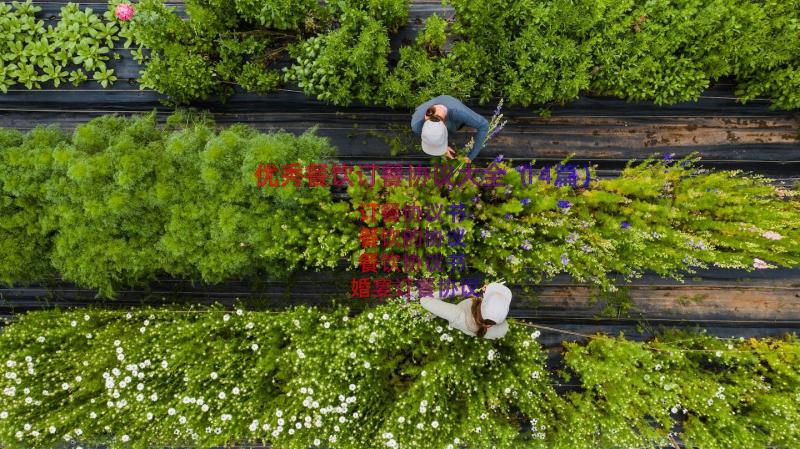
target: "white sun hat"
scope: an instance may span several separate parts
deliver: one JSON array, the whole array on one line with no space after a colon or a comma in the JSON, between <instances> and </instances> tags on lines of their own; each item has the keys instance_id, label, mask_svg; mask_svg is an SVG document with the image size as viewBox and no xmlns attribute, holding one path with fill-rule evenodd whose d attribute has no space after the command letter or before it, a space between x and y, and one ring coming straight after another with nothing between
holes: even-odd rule
<instances>
[{"instance_id":1,"label":"white sun hat","mask_svg":"<svg viewBox=\"0 0 800 449\"><path fill-rule=\"evenodd\" d=\"M447 152L448 145L447 141L448 137L448 133L447 128L443 122L435 122L431 120L426 120L422 128L421 134L422 146L422 150L426 153L433 156L441 156Z\"/></svg>"},{"instance_id":2,"label":"white sun hat","mask_svg":"<svg viewBox=\"0 0 800 449\"><path fill-rule=\"evenodd\" d=\"M487 285L481 304L481 316L485 319L491 320L498 324L505 320L509 310L510 302L512 298L512 294L509 288L502 284L496 283L491 283Z\"/></svg>"}]
</instances>

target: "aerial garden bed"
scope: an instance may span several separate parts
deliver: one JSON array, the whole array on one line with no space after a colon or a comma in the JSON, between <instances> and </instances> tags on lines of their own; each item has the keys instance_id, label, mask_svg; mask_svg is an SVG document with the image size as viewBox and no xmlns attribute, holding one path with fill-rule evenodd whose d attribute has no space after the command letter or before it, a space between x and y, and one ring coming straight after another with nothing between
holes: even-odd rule
<instances>
[{"instance_id":1,"label":"aerial garden bed","mask_svg":"<svg viewBox=\"0 0 800 449\"><path fill-rule=\"evenodd\" d=\"M463 232L465 265L489 276L515 283L535 283L563 272L612 292L615 288L607 275L613 271L633 280L646 270L679 279L695 267L746 268L797 267L800 248L797 191L768 185L766 178L738 171L711 171L694 167L697 158L653 158L628 166L617 179L591 179L586 189L529 181L500 156L493 164L505 186L488 188L469 182L455 189L438 184L435 176L414 185L407 179L390 186L383 168L364 173L357 167L346 178L327 174L327 186L310 187L306 174L295 173L300 187L287 183L282 187L258 187L259 164L307 166L312 163L334 164L333 148L311 130L300 137L281 132L264 134L241 124L216 132L206 116L175 114L163 128L157 125L153 114L131 118L108 115L78 127L71 135L55 127L40 127L28 133L3 129L0 178L4 219L0 241L6 259L0 277L7 284L34 282L56 273L78 285L98 289L102 296L112 296L119 286L140 284L162 274L214 282L236 277L286 275L299 266L315 269L334 268L344 261L353 268L363 265L363 228L406 229L402 221L389 222L378 210L377 221L367 223L360 211L368 202L424 205L462 203L470 213L459 220L427 220L426 230ZM375 186L358 185L374 174ZM334 177L344 198L331 190ZM448 248L424 248L446 256ZM455 173L457 168L452 164L440 166ZM431 274L424 265L417 273Z\"/></svg>"},{"instance_id":2,"label":"aerial garden bed","mask_svg":"<svg viewBox=\"0 0 800 449\"><path fill-rule=\"evenodd\" d=\"M800 440L798 397L800 386L800 345L796 339L719 339L701 334L671 333L645 343L598 335L585 344L567 343L561 350L563 362L551 372L537 330L513 320L509 334L499 341L475 340L432 320L419 305L395 301L350 318L345 307L327 311L304 307L270 313L202 308L175 310L141 308L128 311L84 310L35 312L21 316L0 333L0 359L3 363L0 437L7 448L46 448L65 441L76 445L105 444L114 448L144 448L156 445L208 447L248 442L287 448L453 448L457 447L536 448L676 447L706 449L792 447Z\"/></svg>"},{"instance_id":3,"label":"aerial garden bed","mask_svg":"<svg viewBox=\"0 0 800 449\"><path fill-rule=\"evenodd\" d=\"M228 97L236 88L265 94L284 87L299 88L309 96L338 105L360 103L410 107L442 92L484 103L493 97L505 97L510 104L527 105L569 102L584 93L614 96L631 101L649 100L662 105L697 99L712 81L731 75L738 81L736 92L742 102L759 97L771 98L773 108L792 109L800 105L798 10L794 2L750 2L738 0L667 3L636 1L553 0L533 2L451 0L444 9L426 18L422 32L396 40L408 22L409 3L402 0L344 1L331 3L238 0L230 2L187 1L178 8L161 0L134 2L134 16L121 21L110 13L121 1L112 0L102 16L71 4L63 9L54 29L47 29L31 2L2 7L8 13L0 25L12 38L0 45L5 58L0 69L0 89L20 84L33 89L51 80L56 87L67 80L77 84L90 77L106 87L116 79L111 58L119 58L119 50L135 48L129 55L142 65L138 85L161 92L177 103Z\"/></svg>"}]
</instances>

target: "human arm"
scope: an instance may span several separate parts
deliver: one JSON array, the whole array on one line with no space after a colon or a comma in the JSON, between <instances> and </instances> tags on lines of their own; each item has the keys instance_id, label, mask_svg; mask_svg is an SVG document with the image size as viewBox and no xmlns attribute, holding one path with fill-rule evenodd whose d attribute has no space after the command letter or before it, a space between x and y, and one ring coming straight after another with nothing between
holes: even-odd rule
<instances>
[{"instance_id":1,"label":"human arm","mask_svg":"<svg viewBox=\"0 0 800 449\"><path fill-rule=\"evenodd\" d=\"M449 303L437 298L439 296L439 292L435 291L432 296L424 296L420 298L420 304L427 310L433 314L450 322L459 322L461 313L462 315L464 311L455 304Z\"/></svg>"},{"instance_id":2,"label":"human arm","mask_svg":"<svg viewBox=\"0 0 800 449\"><path fill-rule=\"evenodd\" d=\"M489 122L483 117L475 113L472 113L479 119L474 122L476 124L472 124L466 123L477 129L477 134L475 138L475 142L472 149L467 157L473 162L481 150L485 140L488 134L489 128Z\"/></svg>"}]
</instances>

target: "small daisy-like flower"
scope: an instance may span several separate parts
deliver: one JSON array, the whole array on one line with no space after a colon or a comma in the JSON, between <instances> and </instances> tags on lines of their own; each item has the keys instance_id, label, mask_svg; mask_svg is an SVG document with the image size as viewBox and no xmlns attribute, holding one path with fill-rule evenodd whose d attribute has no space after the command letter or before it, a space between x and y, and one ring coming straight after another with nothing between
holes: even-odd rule
<instances>
[{"instance_id":1,"label":"small daisy-like flower","mask_svg":"<svg viewBox=\"0 0 800 449\"><path fill-rule=\"evenodd\" d=\"M764 261L760 259L756 258L754 258L753 267L757 269L764 269L768 268L768 264Z\"/></svg>"},{"instance_id":2,"label":"small daisy-like flower","mask_svg":"<svg viewBox=\"0 0 800 449\"><path fill-rule=\"evenodd\" d=\"M481 229L480 234L482 238L486 238L490 236L490 232L484 229Z\"/></svg>"},{"instance_id":3,"label":"small daisy-like flower","mask_svg":"<svg viewBox=\"0 0 800 449\"><path fill-rule=\"evenodd\" d=\"M490 349L487 355L487 359L491 361L492 359L493 361L494 357L495 351Z\"/></svg>"}]
</instances>

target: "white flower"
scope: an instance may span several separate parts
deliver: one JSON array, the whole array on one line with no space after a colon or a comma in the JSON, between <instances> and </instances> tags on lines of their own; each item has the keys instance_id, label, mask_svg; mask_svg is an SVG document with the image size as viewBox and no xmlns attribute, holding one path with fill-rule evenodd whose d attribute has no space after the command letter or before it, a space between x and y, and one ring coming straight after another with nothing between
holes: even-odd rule
<instances>
[{"instance_id":1,"label":"white flower","mask_svg":"<svg viewBox=\"0 0 800 449\"><path fill-rule=\"evenodd\" d=\"M219 392L218 397L220 399L225 399L226 395L223 391Z\"/></svg>"},{"instance_id":2,"label":"white flower","mask_svg":"<svg viewBox=\"0 0 800 449\"><path fill-rule=\"evenodd\" d=\"M661 365L660 364L656 364L655 366L655 370L658 371L661 369Z\"/></svg>"},{"instance_id":3,"label":"white flower","mask_svg":"<svg viewBox=\"0 0 800 449\"><path fill-rule=\"evenodd\" d=\"M719 351L719 350L715 352L716 357L721 357L722 355L722 351Z\"/></svg>"},{"instance_id":4,"label":"white flower","mask_svg":"<svg viewBox=\"0 0 800 449\"><path fill-rule=\"evenodd\" d=\"M488 351L487 358L490 361L494 359L494 357L495 351L491 349Z\"/></svg>"},{"instance_id":5,"label":"white flower","mask_svg":"<svg viewBox=\"0 0 800 449\"><path fill-rule=\"evenodd\" d=\"M179 419L179 423L181 424L185 424L186 422L186 418L184 416L180 416Z\"/></svg>"},{"instance_id":6,"label":"white flower","mask_svg":"<svg viewBox=\"0 0 800 449\"><path fill-rule=\"evenodd\" d=\"M281 416L282 418L282 410L277 410L275 414L276 414L276 416L280 418Z\"/></svg>"},{"instance_id":7,"label":"white flower","mask_svg":"<svg viewBox=\"0 0 800 449\"><path fill-rule=\"evenodd\" d=\"M45 341L45 337L44 336L40 336L37 338L37 342L42 343Z\"/></svg>"},{"instance_id":8,"label":"white flower","mask_svg":"<svg viewBox=\"0 0 800 449\"><path fill-rule=\"evenodd\" d=\"M400 423L404 423L405 422L405 418L402 416L401 415L398 419L399 424Z\"/></svg>"},{"instance_id":9,"label":"white flower","mask_svg":"<svg viewBox=\"0 0 800 449\"><path fill-rule=\"evenodd\" d=\"M301 349L297 349L297 354L300 359L304 359L305 358L305 354L304 353Z\"/></svg>"},{"instance_id":10,"label":"white flower","mask_svg":"<svg viewBox=\"0 0 800 449\"><path fill-rule=\"evenodd\" d=\"M346 422L346 418L344 416L340 416L338 420L339 420L340 423L342 423Z\"/></svg>"},{"instance_id":11,"label":"white flower","mask_svg":"<svg viewBox=\"0 0 800 449\"><path fill-rule=\"evenodd\" d=\"M328 329L330 327L330 323L326 321L326 322L323 323L323 327L326 329Z\"/></svg>"},{"instance_id":12,"label":"white flower","mask_svg":"<svg viewBox=\"0 0 800 449\"><path fill-rule=\"evenodd\" d=\"M678 408L676 407L672 407L670 412L674 414L678 412Z\"/></svg>"},{"instance_id":13,"label":"white flower","mask_svg":"<svg viewBox=\"0 0 800 449\"><path fill-rule=\"evenodd\" d=\"M257 351L259 349L259 345L255 343L254 342L251 346L251 348L253 351Z\"/></svg>"},{"instance_id":14,"label":"white flower","mask_svg":"<svg viewBox=\"0 0 800 449\"><path fill-rule=\"evenodd\" d=\"M388 313L384 313L382 316L382 317L384 320L388 320L390 317Z\"/></svg>"},{"instance_id":15,"label":"white flower","mask_svg":"<svg viewBox=\"0 0 800 449\"><path fill-rule=\"evenodd\" d=\"M0 419L6 419L8 417L8 413L7 411L3 411L1 412L0 413Z\"/></svg>"},{"instance_id":16,"label":"white flower","mask_svg":"<svg viewBox=\"0 0 800 449\"><path fill-rule=\"evenodd\" d=\"M67 383L62 383L62 389L64 390L68 390L69 388L69 384Z\"/></svg>"},{"instance_id":17,"label":"white flower","mask_svg":"<svg viewBox=\"0 0 800 449\"><path fill-rule=\"evenodd\" d=\"M211 372L210 375L211 379L216 380L218 378L218 374L215 372Z\"/></svg>"},{"instance_id":18,"label":"white flower","mask_svg":"<svg viewBox=\"0 0 800 449\"><path fill-rule=\"evenodd\" d=\"M713 404L713 399L709 399L708 398L707 403L709 406Z\"/></svg>"},{"instance_id":19,"label":"white flower","mask_svg":"<svg viewBox=\"0 0 800 449\"><path fill-rule=\"evenodd\" d=\"M238 316L242 316L244 313L245 312L241 309L237 309L236 312L236 313Z\"/></svg>"},{"instance_id":20,"label":"white flower","mask_svg":"<svg viewBox=\"0 0 800 449\"><path fill-rule=\"evenodd\" d=\"M122 435L121 440L121 441L125 442L129 441L129 436L127 435Z\"/></svg>"},{"instance_id":21,"label":"white flower","mask_svg":"<svg viewBox=\"0 0 800 449\"><path fill-rule=\"evenodd\" d=\"M146 415L146 419L149 421L153 419L153 414L149 412Z\"/></svg>"},{"instance_id":22,"label":"white flower","mask_svg":"<svg viewBox=\"0 0 800 449\"><path fill-rule=\"evenodd\" d=\"M161 365L162 368L165 369L168 367L168 364L166 360L162 360Z\"/></svg>"},{"instance_id":23,"label":"white flower","mask_svg":"<svg viewBox=\"0 0 800 449\"><path fill-rule=\"evenodd\" d=\"M156 393L152 393L150 396L151 401L155 402L156 401L158 397Z\"/></svg>"},{"instance_id":24,"label":"white flower","mask_svg":"<svg viewBox=\"0 0 800 449\"><path fill-rule=\"evenodd\" d=\"M438 421L434 420L433 422L432 420L431 426L434 428L438 428L439 424Z\"/></svg>"},{"instance_id":25,"label":"white flower","mask_svg":"<svg viewBox=\"0 0 800 449\"><path fill-rule=\"evenodd\" d=\"M293 324L297 327L301 326L300 325L300 321L295 319L294 321L293 319Z\"/></svg>"},{"instance_id":26,"label":"white flower","mask_svg":"<svg viewBox=\"0 0 800 449\"><path fill-rule=\"evenodd\" d=\"M351 352L350 351L349 356L351 359L355 359L356 358L356 354L355 352Z\"/></svg>"},{"instance_id":27,"label":"white flower","mask_svg":"<svg viewBox=\"0 0 800 449\"><path fill-rule=\"evenodd\" d=\"M371 365L370 364L368 361L365 361L363 365L365 369L366 368L370 368Z\"/></svg>"},{"instance_id":28,"label":"white flower","mask_svg":"<svg viewBox=\"0 0 800 449\"><path fill-rule=\"evenodd\" d=\"M234 387L232 390L233 394L237 395L240 394L240 389L238 387Z\"/></svg>"},{"instance_id":29,"label":"white flower","mask_svg":"<svg viewBox=\"0 0 800 449\"><path fill-rule=\"evenodd\" d=\"M535 379L538 379L540 377L540 373L539 371L535 371L532 373L532 377Z\"/></svg>"},{"instance_id":30,"label":"white flower","mask_svg":"<svg viewBox=\"0 0 800 449\"><path fill-rule=\"evenodd\" d=\"M536 339L541 335L540 331L537 330L530 334L532 339Z\"/></svg>"},{"instance_id":31,"label":"white flower","mask_svg":"<svg viewBox=\"0 0 800 449\"><path fill-rule=\"evenodd\" d=\"M70 323L70 324L72 327L76 327L77 325L77 321L73 320Z\"/></svg>"},{"instance_id":32,"label":"white flower","mask_svg":"<svg viewBox=\"0 0 800 449\"><path fill-rule=\"evenodd\" d=\"M779 234L773 231L768 231L764 233L763 232L762 237L773 240L781 240L783 237Z\"/></svg>"},{"instance_id":33,"label":"white flower","mask_svg":"<svg viewBox=\"0 0 800 449\"><path fill-rule=\"evenodd\" d=\"M223 321L225 321L225 322L229 321L230 317L230 315L229 314L225 314L223 317Z\"/></svg>"},{"instance_id":34,"label":"white flower","mask_svg":"<svg viewBox=\"0 0 800 449\"><path fill-rule=\"evenodd\" d=\"M349 388L351 391L355 391L356 387L356 385L355 384L351 384L350 383Z\"/></svg>"},{"instance_id":35,"label":"white flower","mask_svg":"<svg viewBox=\"0 0 800 449\"><path fill-rule=\"evenodd\" d=\"M319 446L321 443L322 442L318 439L314 439L313 442L313 443L315 446Z\"/></svg>"},{"instance_id":36,"label":"white flower","mask_svg":"<svg viewBox=\"0 0 800 449\"><path fill-rule=\"evenodd\" d=\"M175 415L176 411L174 408L169 408L167 412L168 412L169 415Z\"/></svg>"},{"instance_id":37,"label":"white flower","mask_svg":"<svg viewBox=\"0 0 800 449\"><path fill-rule=\"evenodd\" d=\"M420 422L416 426L417 429L422 429L424 428L424 424Z\"/></svg>"},{"instance_id":38,"label":"white flower","mask_svg":"<svg viewBox=\"0 0 800 449\"><path fill-rule=\"evenodd\" d=\"M368 319L372 320L374 318L374 314L370 312L370 314L369 312L367 316L368 318Z\"/></svg>"},{"instance_id":39,"label":"white flower","mask_svg":"<svg viewBox=\"0 0 800 449\"><path fill-rule=\"evenodd\" d=\"M252 329L254 327L254 323L252 322L248 322L245 327L247 329Z\"/></svg>"}]
</instances>

